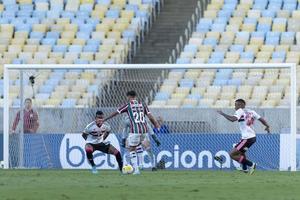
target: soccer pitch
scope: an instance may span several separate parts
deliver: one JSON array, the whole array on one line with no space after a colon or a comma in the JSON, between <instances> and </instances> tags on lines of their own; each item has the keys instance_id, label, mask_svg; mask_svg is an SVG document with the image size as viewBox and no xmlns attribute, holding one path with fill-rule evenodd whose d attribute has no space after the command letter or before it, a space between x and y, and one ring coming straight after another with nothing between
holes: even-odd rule
<instances>
[{"instance_id":1,"label":"soccer pitch","mask_svg":"<svg viewBox=\"0 0 300 200\"><path fill-rule=\"evenodd\" d=\"M300 173L256 171L253 176L236 171L162 171L155 172L143 171L140 176L126 175L121 175L116 171L99 171L100 173L96 175L91 174L88 170L0 170L0 200L63 200L67 199L78 200L95 200L104 199L108 200L115 199L127 200L137 199L142 200L149 199L154 200L158 199L179 200L197 199L210 200L230 200L241 199L264 200L296 200L300 199Z\"/></svg>"}]
</instances>

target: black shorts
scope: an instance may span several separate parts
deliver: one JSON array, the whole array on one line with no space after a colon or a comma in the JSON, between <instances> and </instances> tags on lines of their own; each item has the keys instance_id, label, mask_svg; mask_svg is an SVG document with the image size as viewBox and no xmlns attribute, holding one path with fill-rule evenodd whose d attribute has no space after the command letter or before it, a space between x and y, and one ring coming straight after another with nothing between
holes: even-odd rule
<instances>
[{"instance_id":1,"label":"black shorts","mask_svg":"<svg viewBox=\"0 0 300 200\"><path fill-rule=\"evenodd\" d=\"M235 145L235 148L239 151L245 153L256 141L256 137L252 137L254 138L244 139L242 139L239 143Z\"/></svg>"},{"instance_id":2,"label":"black shorts","mask_svg":"<svg viewBox=\"0 0 300 200\"><path fill-rule=\"evenodd\" d=\"M97 150L100 151L104 153L108 153L110 145L111 144L99 143L97 144L87 143L87 145L91 145L93 148L93 152Z\"/></svg>"}]
</instances>

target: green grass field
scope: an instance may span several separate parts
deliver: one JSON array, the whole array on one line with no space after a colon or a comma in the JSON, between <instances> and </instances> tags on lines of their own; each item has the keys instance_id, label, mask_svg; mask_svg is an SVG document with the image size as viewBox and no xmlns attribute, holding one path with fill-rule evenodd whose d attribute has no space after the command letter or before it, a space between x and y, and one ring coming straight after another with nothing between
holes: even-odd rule
<instances>
[{"instance_id":1,"label":"green grass field","mask_svg":"<svg viewBox=\"0 0 300 200\"><path fill-rule=\"evenodd\" d=\"M116 171L102 171L95 176L86 170L0 170L0 200L64 200L68 199L77 200L111 200L115 199L120 200L132 200L136 199L143 200L148 199L155 200L159 199L178 200L198 199L209 200L300 200L300 173L282 172L267 172L257 171L252 176L236 171L228 171L224 172L218 171L160 171L156 172L144 171L140 176L126 175L121 175Z\"/></svg>"}]
</instances>

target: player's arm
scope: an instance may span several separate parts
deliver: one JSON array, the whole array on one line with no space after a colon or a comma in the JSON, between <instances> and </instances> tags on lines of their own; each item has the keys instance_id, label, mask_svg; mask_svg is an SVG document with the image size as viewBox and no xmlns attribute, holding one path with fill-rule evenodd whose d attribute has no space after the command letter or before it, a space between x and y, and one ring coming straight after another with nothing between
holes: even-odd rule
<instances>
[{"instance_id":1,"label":"player's arm","mask_svg":"<svg viewBox=\"0 0 300 200\"><path fill-rule=\"evenodd\" d=\"M147 114L147 115L150 121L154 126L156 129L160 129L160 125L159 124L152 114L150 113Z\"/></svg>"},{"instance_id":2,"label":"player's arm","mask_svg":"<svg viewBox=\"0 0 300 200\"><path fill-rule=\"evenodd\" d=\"M88 133L84 132L82 132L82 136L84 140L86 140L88 136Z\"/></svg>"},{"instance_id":3,"label":"player's arm","mask_svg":"<svg viewBox=\"0 0 300 200\"><path fill-rule=\"evenodd\" d=\"M110 115L103 120L106 121L118 115L119 113L120 112L116 111L114 112Z\"/></svg>"},{"instance_id":4,"label":"player's arm","mask_svg":"<svg viewBox=\"0 0 300 200\"><path fill-rule=\"evenodd\" d=\"M149 134L150 134L152 138L155 142L157 146L160 146L161 143L157 137L157 136L154 132L151 126L147 123L148 128L149 132Z\"/></svg>"},{"instance_id":5,"label":"player's arm","mask_svg":"<svg viewBox=\"0 0 300 200\"><path fill-rule=\"evenodd\" d=\"M105 123L101 126L101 132L105 133L104 134L103 137L103 141L106 140L106 139L110 133L111 132L111 128L109 124Z\"/></svg>"},{"instance_id":6,"label":"player's arm","mask_svg":"<svg viewBox=\"0 0 300 200\"><path fill-rule=\"evenodd\" d=\"M14 120L12 128L12 133L15 133L17 127L20 119L20 112L19 110Z\"/></svg>"},{"instance_id":7,"label":"player's arm","mask_svg":"<svg viewBox=\"0 0 300 200\"><path fill-rule=\"evenodd\" d=\"M39 117L37 111L34 111L34 123L33 132L36 133L38 128L39 128L39 124L40 126L39 121Z\"/></svg>"},{"instance_id":8,"label":"player's arm","mask_svg":"<svg viewBox=\"0 0 300 200\"><path fill-rule=\"evenodd\" d=\"M262 118L257 119L265 126L265 131L267 131L267 133L270 133L270 127L266 120L265 119L261 117Z\"/></svg>"},{"instance_id":9,"label":"player's arm","mask_svg":"<svg viewBox=\"0 0 300 200\"><path fill-rule=\"evenodd\" d=\"M238 120L237 116L234 116L226 114L223 112L219 110L218 112L217 110L217 112L228 120L232 122L234 122Z\"/></svg>"},{"instance_id":10,"label":"player's arm","mask_svg":"<svg viewBox=\"0 0 300 200\"><path fill-rule=\"evenodd\" d=\"M118 115L119 114L126 112L128 107L128 104L126 104L121 107L117 109L118 110L114 112L110 115L103 120L106 121Z\"/></svg>"}]
</instances>

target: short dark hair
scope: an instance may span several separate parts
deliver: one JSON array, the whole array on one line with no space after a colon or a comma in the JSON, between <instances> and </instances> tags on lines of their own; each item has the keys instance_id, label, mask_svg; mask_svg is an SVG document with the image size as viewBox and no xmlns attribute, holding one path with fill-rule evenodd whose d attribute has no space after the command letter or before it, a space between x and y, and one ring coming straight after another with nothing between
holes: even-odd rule
<instances>
[{"instance_id":1,"label":"short dark hair","mask_svg":"<svg viewBox=\"0 0 300 200\"><path fill-rule=\"evenodd\" d=\"M29 101L31 102L29 103L32 103L32 99L30 98L26 98L24 102Z\"/></svg>"},{"instance_id":2,"label":"short dark hair","mask_svg":"<svg viewBox=\"0 0 300 200\"><path fill-rule=\"evenodd\" d=\"M96 116L99 115L103 115L104 114L103 111L99 110L96 112Z\"/></svg>"},{"instance_id":3,"label":"short dark hair","mask_svg":"<svg viewBox=\"0 0 300 200\"><path fill-rule=\"evenodd\" d=\"M239 102L245 104L246 106L246 104L245 100L241 99L238 99L234 102Z\"/></svg>"},{"instance_id":4,"label":"short dark hair","mask_svg":"<svg viewBox=\"0 0 300 200\"><path fill-rule=\"evenodd\" d=\"M126 96L136 97L137 94L136 93L134 90L130 90L132 91L128 91L126 94Z\"/></svg>"}]
</instances>

